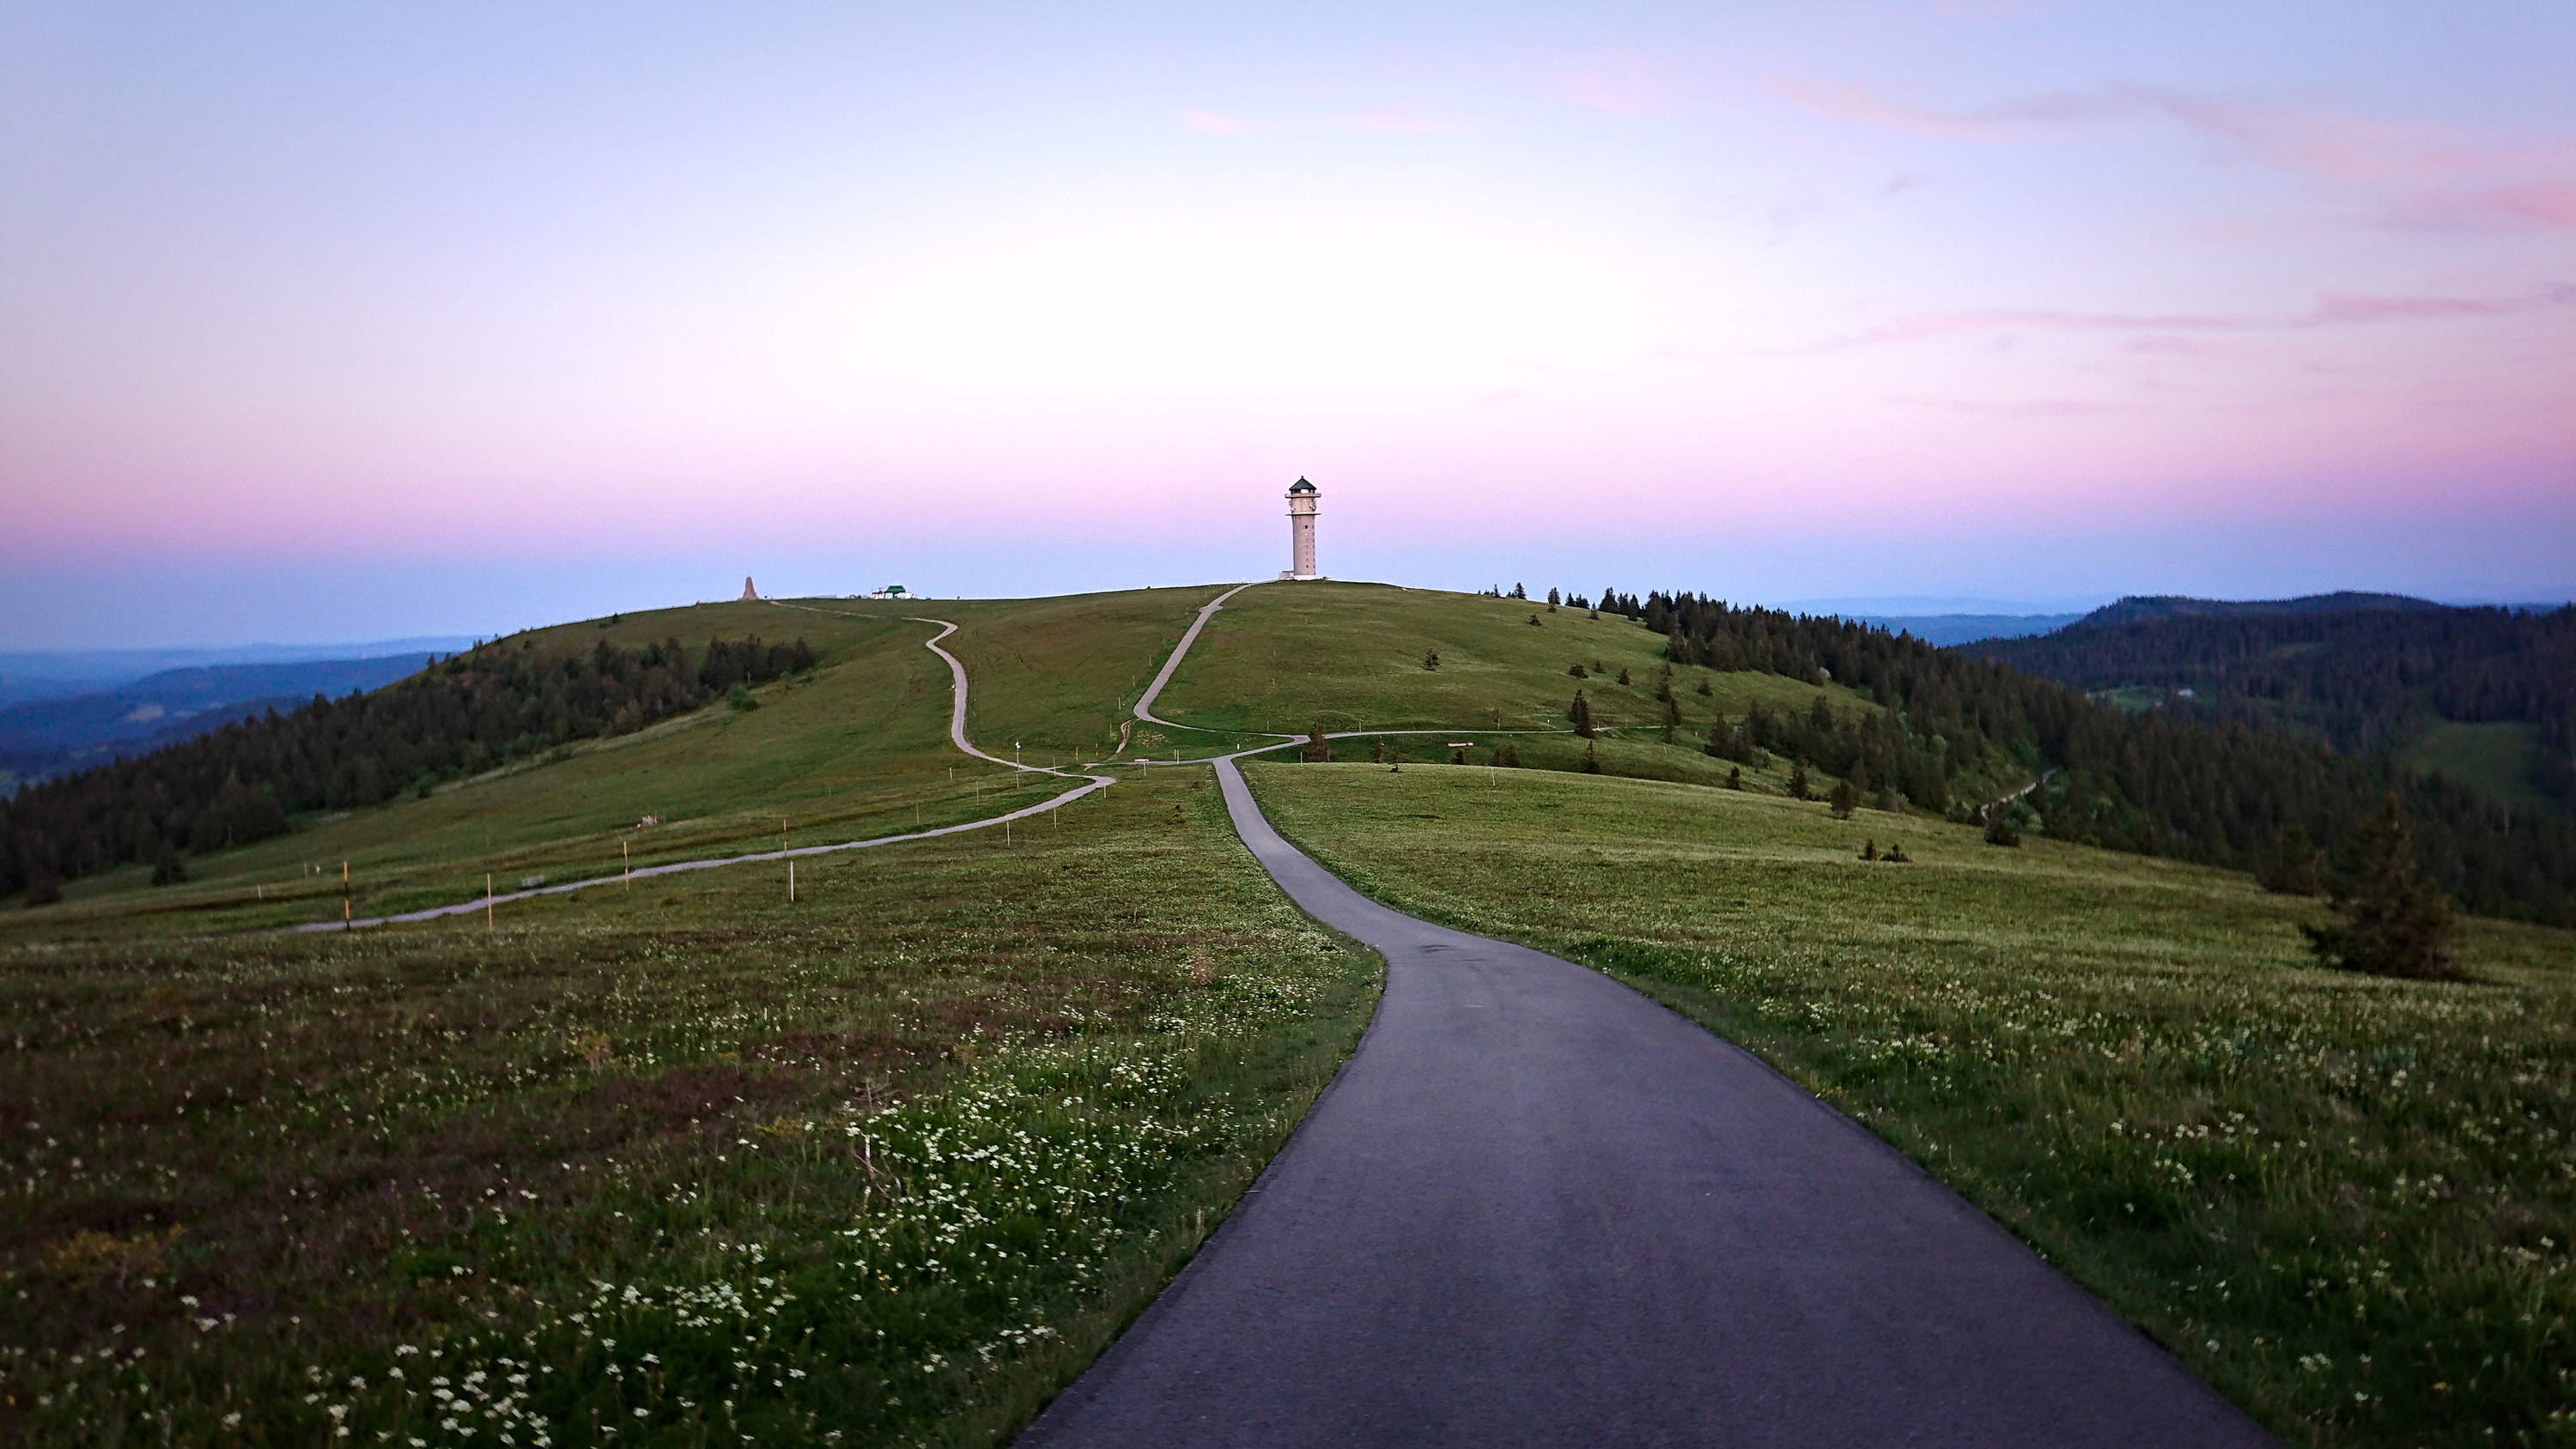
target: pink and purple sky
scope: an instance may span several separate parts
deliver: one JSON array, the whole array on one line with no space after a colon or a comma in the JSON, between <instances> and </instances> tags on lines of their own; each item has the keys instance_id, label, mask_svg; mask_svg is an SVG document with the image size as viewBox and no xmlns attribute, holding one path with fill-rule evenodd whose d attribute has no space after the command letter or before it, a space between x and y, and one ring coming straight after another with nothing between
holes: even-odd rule
<instances>
[{"instance_id":1,"label":"pink and purple sky","mask_svg":"<svg viewBox=\"0 0 2576 1449\"><path fill-rule=\"evenodd\" d=\"M2433 4L1784 3L1729 5L127 5L29 0L0 10L0 649L469 634L735 592L747 572L769 592L1032 593L1263 576L1284 565L1283 486L1302 473L1323 485L1326 571L1432 586L1692 587L1747 601L1902 596L2081 604L2132 591L2264 596L2352 587L2515 602L2576 595L2576 10L2560 0Z\"/></svg>"}]
</instances>

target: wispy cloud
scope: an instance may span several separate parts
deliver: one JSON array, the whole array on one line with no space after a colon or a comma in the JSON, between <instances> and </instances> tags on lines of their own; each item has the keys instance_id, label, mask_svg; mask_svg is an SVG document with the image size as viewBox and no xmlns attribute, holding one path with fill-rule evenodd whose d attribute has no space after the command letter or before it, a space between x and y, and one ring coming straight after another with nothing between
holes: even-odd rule
<instances>
[{"instance_id":1,"label":"wispy cloud","mask_svg":"<svg viewBox=\"0 0 2576 1449\"><path fill-rule=\"evenodd\" d=\"M1631 116L1647 114L1660 108L1667 95L1660 65L1627 51L1608 51L1565 66L1556 73L1555 81L1558 97L1571 104L1616 115Z\"/></svg>"},{"instance_id":2,"label":"wispy cloud","mask_svg":"<svg viewBox=\"0 0 2576 1449\"><path fill-rule=\"evenodd\" d=\"M2559 285L2521 296L2504 298L2398 297L2343 292L2322 292L2309 310L2283 314L2077 312L2051 309L1995 309L1916 314L1804 347L1777 351L1770 355L1808 355L1957 335L2029 330L2078 332L2217 333L2301 330L2394 322L2503 316L2576 306L2576 285Z\"/></svg>"},{"instance_id":3,"label":"wispy cloud","mask_svg":"<svg viewBox=\"0 0 2576 1449\"><path fill-rule=\"evenodd\" d=\"M2398 227L2455 230L2487 230L2538 227L2576 229L2576 183L2532 183L2410 197L2387 208L2378 218L2385 224Z\"/></svg>"},{"instance_id":4,"label":"wispy cloud","mask_svg":"<svg viewBox=\"0 0 2576 1449\"><path fill-rule=\"evenodd\" d=\"M2072 124L2139 112L2138 100L2120 91L2050 93L2011 100L1991 106L1958 111L1945 111L1904 102L1866 85L1794 77L1775 77L1766 84L1773 92L1811 112L1834 119L1956 139L2001 140L2034 137Z\"/></svg>"},{"instance_id":5,"label":"wispy cloud","mask_svg":"<svg viewBox=\"0 0 2576 1449\"><path fill-rule=\"evenodd\" d=\"M2042 419L2100 415L2136 411L2136 405L2071 399L1993 400L1897 395L1889 395L1887 401L1899 405L1943 411L1966 416L2023 419Z\"/></svg>"},{"instance_id":6,"label":"wispy cloud","mask_svg":"<svg viewBox=\"0 0 2576 1449\"><path fill-rule=\"evenodd\" d=\"M1406 135L1463 134L1497 129L1493 123L1482 119L1397 107L1300 117L1250 117L1197 109L1182 111L1179 125L1189 133L1215 136L1270 135L1327 132L1347 132Z\"/></svg>"},{"instance_id":7,"label":"wispy cloud","mask_svg":"<svg viewBox=\"0 0 2576 1449\"><path fill-rule=\"evenodd\" d=\"M1956 139L1994 141L2036 139L2106 122L2163 118L2218 144L2228 159L2252 161L2341 183L2379 186L2417 184L2475 176L2531 175L2576 168L2576 137L2507 138L2423 123L2207 99L2157 87L2116 83L2087 90L2040 93L1962 110L1919 105L1866 85L1780 76L1767 83L1775 94L1816 114L1850 122ZM2508 193L2540 192L2540 219L2557 225L2559 187L2505 187Z\"/></svg>"}]
</instances>

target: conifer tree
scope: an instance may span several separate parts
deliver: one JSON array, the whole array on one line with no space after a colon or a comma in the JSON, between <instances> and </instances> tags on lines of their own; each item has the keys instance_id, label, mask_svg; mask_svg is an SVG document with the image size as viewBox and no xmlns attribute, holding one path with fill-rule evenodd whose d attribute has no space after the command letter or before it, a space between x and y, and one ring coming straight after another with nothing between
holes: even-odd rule
<instances>
[{"instance_id":1,"label":"conifer tree","mask_svg":"<svg viewBox=\"0 0 2576 1449\"><path fill-rule=\"evenodd\" d=\"M1696 691L1701 696L1706 697L1714 695L1711 682L1705 675L1698 680Z\"/></svg>"},{"instance_id":2,"label":"conifer tree","mask_svg":"<svg viewBox=\"0 0 2576 1449\"><path fill-rule=\"evenodd\" d=\"M1600 774L1602 770L1597 758L1597 746L1592 743L1587 743L1585 755L1581 767L1583 773Z\"/></svg>"},{"instance_id":3,"label":"conifer tree","mask_svg":"<svg viewBox=\"0 0 2576 1449\"><path fill-rule=\"evenodd\" d=\"M1875 861L1881 858L1873 837L1866 841L1860 853L1860 859L1864 861Z\"/></svg>"},{"instance_id":4,"label":"conifer tree","mask_svg":"<svg viewBox=\"0 0 2576 1449\"><path fill-rule=\"evenodd\" d=\"M1567 673L1572 677L1580 679L1589 677L1589 671L1579 662L1571 664Z\"/></svg>"},{"instance_id":5,"label":"conifer tree","mask_svg":"<svg viewBox=\"0 0 2576 1449\"><path fill-rule=\"evenodd\" d=\"M1521 763L1515 741L1504 740L1496 748L1493 763L1499 767L1518 768Z\"/></svg>"},{"instance_id":6,"label":"conifer tree","mask_svg":"<svg viewBox=\"0 0 2576 1449\"><path fill-rule=\"evenodd\" d=\"M1383 736L1371 736L1371 759L1373 763L1386 763L1388 754L1387 742Z\"/></svg>"},{"instance_id":7,"label":"conifer tree","mask_svg":"<svg viewBox=\"0 0 2576 1449\"><path fill-rule=\"evenodd\" d=\"M1317 719L1310 730L1307 744L1303 751L1303 758L1309 762L1329 762L1331 754L1322 721Z\"/></svg>"},{"instance_id":8,"label":"conifer tree","mask_svg":"<svg viewBox=\"0 0 2576 1449\"><path fill-rule=\"evenodd\" d=\"M1440 660L1436 649L1425 652L1421 666L1428 671L1437 671L1440 667Z\"/></svg>"},{"instance_id":9,"label":"conifer tree","mask_svg":"<svg viewBox=\"0 0 2576 1449\"><path fill-rule=\"evenodd\" d=\"M185 882L187 874L176 850L165 842L156 851L150 884L155 887Z\"/></svg>"},{"instance_id":10,"label":"conifer tree","mask_svg":"<svg viewBox=\"0 0 2576 1449\"><path fill-rule=\"evenodd\" d=\"M1560 591L1552 587L1548 592L1547 599L1548 612L1557 612L1560 604Z\"/></svg>"},{"instance_id":11,"label":"conifer tree","mask_svg":"<svg viewBox=\"0 0 2576 1449\"><path fill-rule=\"evenodd\" d=\"M1802 801L1812 799L1812 786L1803 760L1794 761L1790 779L1788 783L1788 793L1791 798Z\"/></svg>"},{"instance_id":12,"label":"conifer tree","mask_svg":"<svg viewBox=\"0 0 2576 1449\"><path fill-rule=\"evenodd\" d=\"M2007 848L2018 848L2021 844L2021 838L2001 804L1988 807L1983 838L1987 844Z\"/></svg>"},{"instance_id":13,"label":"conifer tree","mask_svg":"<svg viewBox=\"0 0 2576 1449\"><path fill-rule=\"evenodd\" d=\"M1576 736L1589 740L1595 737L1592 711L1584 691L1579 689L1567 712Z\"/></svg>"},{"instance_id":14,"label":"conifer tree","mask_svg":"<svg viewBox=\"0 0 2576 1449\"><path fill-rule=\"evenodd\" d=\"M2341 919L2336 925L2301 927L2322 964L2346 970L2419 979L2458 979L2464 974L2449 947L2454 922L2448 897L2420 870L2395 791L2390 791L2380 812L2364 825L2354 841L2349 868L2339 874L2328 894L2329 904Z\"/></svg>"},{"instance_id":15,"label":"conifer tree","mask_svg":"<svg viewBox=\"0 0 2576 1449\"><path fill-rule=\"evenodd\" d=\"M2284 828L2260 878L2266 890L2280 894L2315 896L2322 892L2321 857L2304 826L2294 823Z\"/></svg>"},{"instance_id":16,"label":"conifer tree","mask_svg":"<svg viewBox=\"0 0 2576 1449\"><path fill-rule=\"evenodd\" d=\"M1746 788L1744 783L1741 766L1730 767L1725 783L1726 788L1740 791Z\"/></svg>"},{"instance_id":17,"label":"conifer tree","mask_svg":"<svg viewBox=\"0 0 2576 1449\"><path fill-rule=\"evenodd\" d=\"M1667 744L1674 743L1676 735L1681 719L1678 703L1667 695L1662 724L1662 741Z\"/></svg>"},{"instance_id":18,"label":"conifer tree","mask_svg":"<svg viewBox=\"0 0 2576 1449\"><path fill-rule=\"evenodd\" d=\"M1836 819L1849 819L1857 805L1858 795L1851 781L1846 779L1838 782L1830 797L1830 811Z\"/></svg>"},{"instance_id":19,"label":"conifer tree","mask_svg":"<svg viewBox=\"0 0 2576 1449\"><path fill-rule=\"evenodd\" d=\"M1623 686L1631 685L1630 672L1624 665L1617 674L1617 683Z\"/></svg>"}]
</instances>

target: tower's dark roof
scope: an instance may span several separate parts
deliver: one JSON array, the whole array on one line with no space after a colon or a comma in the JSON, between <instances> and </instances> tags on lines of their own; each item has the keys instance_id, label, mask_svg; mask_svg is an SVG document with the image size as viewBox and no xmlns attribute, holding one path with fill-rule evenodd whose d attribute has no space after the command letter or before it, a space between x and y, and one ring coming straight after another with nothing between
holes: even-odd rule
<instances>
[{"instance_id":1,"label":"tower's dark roof","mask_svg":"<svg viewBox=\"0 0 2576 1449\"><path fill-rule=\"evenodd\" d=\"M1319 491L1316 486L1302 476L1287 490L1292 493L1314 493Z\"/></svg>"}]
</instances>

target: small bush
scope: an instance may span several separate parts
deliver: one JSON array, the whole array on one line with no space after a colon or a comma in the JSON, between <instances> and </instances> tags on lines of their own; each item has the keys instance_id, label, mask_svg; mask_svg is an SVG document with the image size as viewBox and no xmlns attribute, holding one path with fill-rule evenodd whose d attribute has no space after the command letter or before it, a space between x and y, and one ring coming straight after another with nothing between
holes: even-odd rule
<instances>
[{"instance_id":1,"label":"small bush","mask_svg":"<svg viewBox=\"0 0 2576 1449\"><path fill-rule=\"evenodd\" d=\"M2002 808L1998 806L1989 810L1983 837L1987 844L2000 847L2017 848L2022 844L2021 837Z\"/></svg>"}]
</instances>

